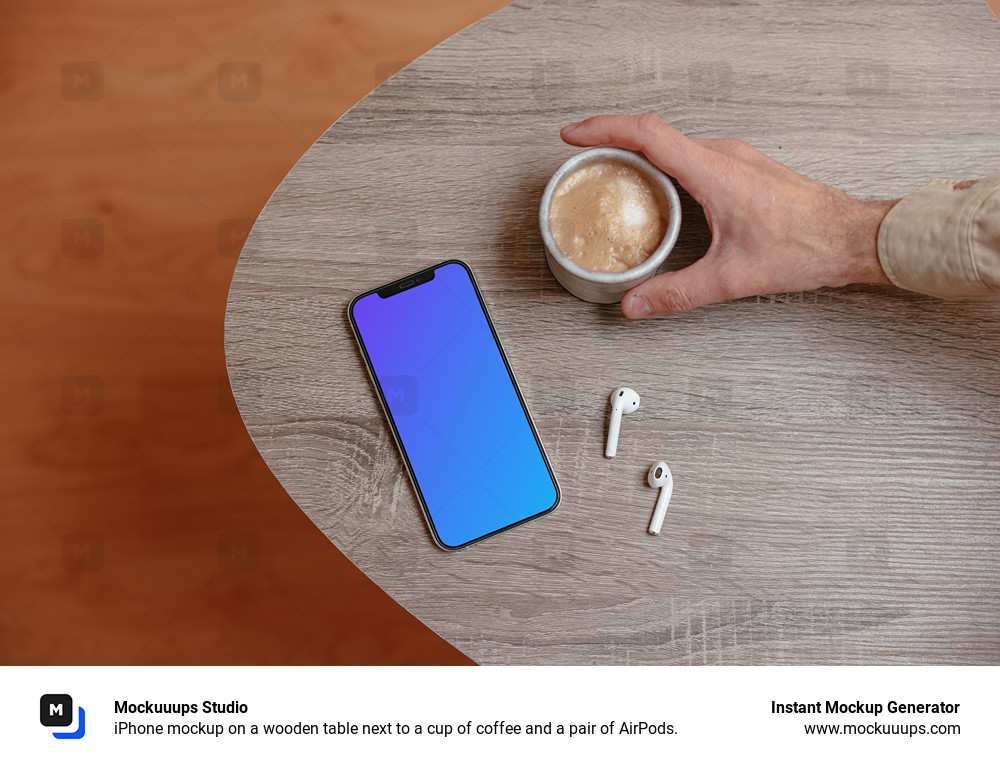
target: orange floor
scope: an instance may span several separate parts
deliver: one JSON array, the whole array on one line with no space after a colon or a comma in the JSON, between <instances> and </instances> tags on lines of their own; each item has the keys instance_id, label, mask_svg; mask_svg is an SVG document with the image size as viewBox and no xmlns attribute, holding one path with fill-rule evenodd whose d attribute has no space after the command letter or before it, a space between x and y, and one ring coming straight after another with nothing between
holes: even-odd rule
<instances>
[{"instance_id":1,"label":"orange floor","mask_svg":"<svg viewBox=\"0 0 1000 766\"><path fill-rule=\"evenodd\" d=\"M411 617L355 569L290 501L258 455L238 415L228 386L223 353L223 316L229 283L246 230L286 172L328 125L394 71L451 34L505 4L503 0L164 0L144 4L117 0L0 2L0 185L3 215L0 221L0 387L0 662L9 664L174 663L464 663L467 659Z\"/></svg>"}]
</instances>

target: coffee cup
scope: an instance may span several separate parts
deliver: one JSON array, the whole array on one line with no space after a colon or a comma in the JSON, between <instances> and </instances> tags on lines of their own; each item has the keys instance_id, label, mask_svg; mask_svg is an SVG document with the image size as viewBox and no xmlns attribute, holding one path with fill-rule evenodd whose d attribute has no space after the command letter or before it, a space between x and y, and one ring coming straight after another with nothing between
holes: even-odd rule
<instances>
[{"instance_id":1,"label":"coffee cup","mask_svg":"<svg viewBox=\"0 0 1000 766\"><path fill-rule=\"evenodd\" d=\"M545 246L547 263L553 275L568 292L585 301L604 304L618 302L628 290L653 276L672 250L678 236L681 220L680 202L676 189L668 176L639 154L618 148L595 147L574 155L555 172L545 189L540 206L540 229ZM579 180L589 176L603 177L607 175L605 165L619 169L615 175L624 176L626 181L639 189L638 206L628 201L620 214L629 226L614 226L631 230L642 226L658 226L654 233L640 230L637 241L643 237L648 242L662 230L662 237L647 255L648 248L632 254L630 262L612 258L611 267L624 270L612 271L585 267L560 248L557 239L567 244L567 237L554 230L552 216L554 199L565 193L562 184L573 177ZM567 223L583 232L589 225L588 221L559 219L560 229ZM650 205L655 205L661 216L647 214ZM588 241L585 246L593 249L594 243ZM587 238L578 236L575 241L582 242ZM588 178L585 183L599 183ZM589 168L587 175L578 173ZM587 262L578 252L574 255Z\"/></svg>"}]
</instances>

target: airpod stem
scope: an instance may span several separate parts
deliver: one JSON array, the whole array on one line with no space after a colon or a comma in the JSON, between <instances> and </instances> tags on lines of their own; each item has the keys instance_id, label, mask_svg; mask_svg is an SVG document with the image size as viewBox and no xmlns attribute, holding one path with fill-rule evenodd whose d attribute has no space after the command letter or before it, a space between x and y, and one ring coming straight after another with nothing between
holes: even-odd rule
<instances>
[{"instance_id":1,"label":"airpod stem","mask_svg":"<svg viewBox=\"0 0 1000 766\"><path fill-rule=\"evenodd\" d=\"M665 518L666 512L672 492L672 483L661 487L652 518L648 530L651 535L659 535Z\"/></svg>"},{"instance_id":2,"label":"airpod stem","mask_svg":"<svg viewBox=\"0 0 1000 766\"><path fill-rule=\"evenodd\" d=\"M622 416L621 408L613 408L609 428L605 456L612 459L616 455Z\"/></svg>"}]
</instances>

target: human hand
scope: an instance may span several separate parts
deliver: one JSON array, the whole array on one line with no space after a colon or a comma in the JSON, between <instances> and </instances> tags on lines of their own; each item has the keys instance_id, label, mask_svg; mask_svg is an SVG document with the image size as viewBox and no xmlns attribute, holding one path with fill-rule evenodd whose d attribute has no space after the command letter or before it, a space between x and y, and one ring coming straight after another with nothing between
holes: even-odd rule
<instances>
[{"instance_id":1,"label":"human hand","mask_svg":"<svg viewBox=\"0 0 1000 766\"><path fill-rule=\"evenodd\" d=\"M865 202L798 174L744 142L735 138L703 139L686 137L653 115L634 116L596 116L561 129L562 140L576 146L609 145L637 151L677 180L702 207L712 233L712 243L702 258L682 270L657 275L629 291L622 300L622 311L629 319L677 313L714 302L770 293L793 292L865 282L888 282L877 255L877 234L883 218L898 200Z\"/></svg>"}]
</instances>

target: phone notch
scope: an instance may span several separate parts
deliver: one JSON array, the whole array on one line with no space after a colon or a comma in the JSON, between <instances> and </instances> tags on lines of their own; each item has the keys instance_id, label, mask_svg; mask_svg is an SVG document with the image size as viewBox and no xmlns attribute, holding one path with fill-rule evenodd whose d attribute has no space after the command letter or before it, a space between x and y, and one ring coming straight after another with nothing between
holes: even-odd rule
<instances>
[{"instance_id":1,"label":"phone notch","mask_svg":"<svg viewBox=\"0 0 1000 766\"><path fill-rule=\"evenodd\" d=\"M435 268L432 268L404 278L396 282L392 283L377 291L378 296L384 299L426 283L434 279L435 273Z\"/></svg>"}]
</instances>

